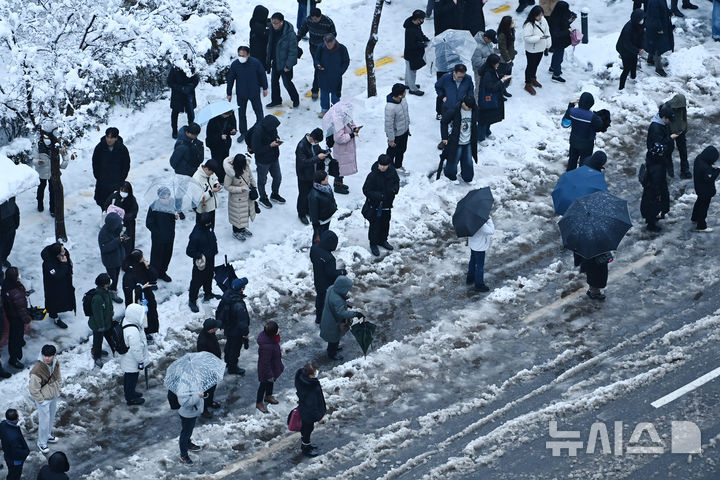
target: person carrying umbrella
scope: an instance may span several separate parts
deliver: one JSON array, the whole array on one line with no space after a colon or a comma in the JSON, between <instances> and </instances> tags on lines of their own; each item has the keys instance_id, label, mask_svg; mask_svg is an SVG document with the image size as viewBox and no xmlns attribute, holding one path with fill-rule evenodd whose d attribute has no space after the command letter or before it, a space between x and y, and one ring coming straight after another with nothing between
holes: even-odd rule
<instances>
[{"instance_id":1,"label":"person carrying umbrella","mask_svg":"<svg viewBox=\"0 0 720 480\"><path fill-rule=\"evenodd\" d=\"M452 218L452 223L458 237L469 237L468 244L471 250L471 254L466 281L467 285L474 284L476 291L488 293L489 289L484 283L484 271L485 251L490 247L491 237L494 233L494 225L490 217L490 212L494 201L491 191L487 186L470 192L462 199L458 203Z\"/></svg>"},{"instance_id":2,"label":"person carrying umbrella","mask_svg":"<svg viewBox=\"0 0 720 480\"><path fill-rule=\"evenodd\" d=\"M193 463L189 456L188 451L198 452L203 448L193 443L191 439L192 435L198 416L202 414L203 408L204 400L208 394L203 391L197 391L189 388L182 392L177 394L180 405L178 412L181 422L181 431L179 439L180 457L181 463L188 465L192 465Z\"/></svg>"},{"instance_id":3,"label":"person carrying umbrella","mask_svg":"<svg viewBox=\"0 0 720 480\"><path fill-rule=\"evenodd\" d=\"M341 275L335 281L331 287L327 290L325 302L320 325L320 335L322 339L328 342L327 353L329 359L334 360L342 360L343 356L338 354L340 341L350 328L353 318L365 318L361 312L348 309L352 306L348 299L348 293L353 284L352 280L345 276Z\"/></svg>"},{"instance_id":4,"label":"person carrying umbrella","mask_svg":"<svg viewBox=\"0 0 720 480\"><path fill-rule=\"evenodd\" d=\"M321 385L317 378L318 372L317 366L309 363L297 371L295 377L295 386L299 403L298 407L301 420L301 451L304 456L311 457L317 456L317 447L311 444L310 437L314 428L315 422L320 423L324 423L324 417L327 410Z\"/></svg>"},{"instance_id":5,"label":"person carrying umbrella","mask_svg":"<svg viewBox=\"0 0 720 480\"><path fill-rule=\"evenodd\" d=\"M223 162L230 154L230 150L232 143L232 138L237 132L237 122L233 111L229 111L211 119L206 128L206 140L205 142L211 153L211 158L221 167ZM218 168L215 172L220 183L223 183L225 175L224 169Z\"/></svg>"},{"instance_id":6,"label":"person carrying umbrella","mask_svg":"<svg viewBox=\"0 0 720 480\"><path fill-rule=\"evenodd\" d=\"M475 291L480 292L489 292L489 288L484 282L484 272L485 254L491 243L491 238L495 231L494 225L492 219L488 218L487 222L471 237L468 240L468 244L471 250L471 253L466 280L467 285L474 284Z\"/></svg>"}]
</instances>

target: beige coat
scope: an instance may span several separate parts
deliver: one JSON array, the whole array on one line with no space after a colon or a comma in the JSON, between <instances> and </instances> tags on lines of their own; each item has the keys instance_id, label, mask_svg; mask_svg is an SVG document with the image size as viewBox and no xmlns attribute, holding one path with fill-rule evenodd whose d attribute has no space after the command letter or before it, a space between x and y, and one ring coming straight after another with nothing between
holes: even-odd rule
<instances>
[{"instance_id":1,"label":"beige coat","mask_svg":"<svg viewBox=\"0 0 720 480\"><path fill-rule=\"evenodd\" d=\"M249 157L247 163L245 170L240 178L236 178L232 162L235 157L231 156L223 160L223 165L226 175L224 181L224 188L229 192L228 207L228 215L230 223L237 228L247 228L249 224L250 219L254 220L255 216L255 202L249 199L249 194L250 186L256 187L256 182L253 176Z\"/></svg>"},{"instance_id":2,"label":"beige coat","mask_svg":"<svg viewBox=\"0 0 720 480\"><path fill-rule=\"evenodd\" d=\"M30 373L29 392L32 399L40 403L57 398L60 394L62 383L62 379L59 364L56 357L53 361L54 367L51 374L50 367L42 360L38 361L34 366Z\"/></svg>"}]
</instances>

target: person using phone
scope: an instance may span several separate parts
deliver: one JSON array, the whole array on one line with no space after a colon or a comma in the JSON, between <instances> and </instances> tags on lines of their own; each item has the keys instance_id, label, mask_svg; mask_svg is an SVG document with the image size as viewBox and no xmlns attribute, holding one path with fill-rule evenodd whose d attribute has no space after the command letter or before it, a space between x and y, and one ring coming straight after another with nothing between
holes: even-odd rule
<instances>
[{"instance_id":1,"label":"person using phone","mask_svg":"<svg viewBox=\"0 0 720 480\"><path fill-rule=\"evenodd\" d=\"M126 257L123 263L123 289L126 307L134 303L139 303L147 308L147 326L145 329L145 335L148 343L152 343L152 335L158 332L159 326L159 320L157 308L157 303L154 292L157 288L157 274L150 266L148 261L141 250L135 249Z\"/></svg>"},{"instance_id":2,"label":"person using phone","mask_svg":"<svg viewBox=\"0 0 720 480\"><path fill-rule=\"evenodd\" d=\"M217 161L210 159L198 168L192 178L194 183L199 187L199 198L195 198L196 196L192 194L193 200L198 203L194 206L196 214L196 221L201 213L208 213L212 221L213 229L215 225L215 211L218 206L217 194L223 188L215 173L219 168Z\"/></svg>"},{"instance_id":3,"label":"person using phone","mask_svg":"<svg viewBox=\"0 0 720 480\"><path fill-rule=\"evenodd\" d=\"M68 312L76 310L75 290L73 284L73 265L68 251L61 243L57 242L45 247L41 252L45 305L46 310L56 326L63 329L67 328L67 324L60 319L58 314L62 312Z\"/></svg>"},{"instance_id":4,"label":"person using phone","mask_svg":"<svg viewBox=\"0 0 720 480\"><path fill-rule=\"evenodd\" d=\"M501 63L499 55L491 54L479 72L480 77L479 100L480 103L477 116L478 118L478 141L483 142L486 138L491 136L490 125L501 122L504 118L504 105L505 97L502 95L510 79L509 75L500 76L498 69Z\"/></svg>"},{"instance_id":5,"label":"person using phone","mask_svg":"<svg viewBox=\"0 0 720 480\"><path fill-rule=\"evenodd\" d=\"M279 119L273 115L266 115L260 123L256 124L253 128L252 147L254 151L257 171L257 185L259 193L259 198L258 202L264 207L268 209L273 207L271 200L276 203L283 204L287 202L279 193L282 177L279 160L280 151L279 147L282 142L279 137L277 129L280 125ZM268 173L272 176L271 193L269 199L266 191L266 185Z\"/></svg>"},{"instance_id":6,"label":"person using phone","mask_svg":"<svg viewBox=\"0 0 720 480\"><path fill-rule=\"evenodd\" d=\"M111 280L111 284L109 291L112 300L117 303L122 303L124 300L117 295L119 273L125 255L122 232L123 228L122 218L115 212L107 213L104 224L98 235L98 243L100 250L102 262Z\"/></svg>"},{"instance_id":7,"label":"person using phone","mask_svg":"<svg viewBox=\"0 0 720 480\"><path fill-rule=\"evenodd\" d=\"M523 31L527 61L527 66L525 72L525 90L532 95L536 95L536 88L542 88L542 84L537 81L537 70L544 53L551 46L549 25L545 19L542 7L536 5L530 11L523 25Z\"/></svg>"}]
</instances>

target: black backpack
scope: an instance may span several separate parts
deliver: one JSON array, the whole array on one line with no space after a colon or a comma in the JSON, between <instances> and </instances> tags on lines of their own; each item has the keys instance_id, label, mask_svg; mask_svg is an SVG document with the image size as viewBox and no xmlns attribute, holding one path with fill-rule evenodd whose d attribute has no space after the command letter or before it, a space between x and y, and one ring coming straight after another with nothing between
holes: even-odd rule
<instances>
[{"instance_id":1,"label":"black backpack","mask_svg":"<svg viewBox=\"0 0 720 480\"><path fill-rule=\"evenodd\" d=\"M638 180L640 184L644 187L646 187L648 182L648 177L646 164L642 163L639 168L638 171Z\"/></svg>"},{"instance_id":2,"label":"black backpack","mask_svg":"<svg viewBox=\"0 0 720 480\"><path fill-rule=\"evenodd\" d=\"M92 301L96 293L96 289L94 288L89 290L83 295L81 303L82 303L82 309L85 316L90 317L93 315L92 308Z\"/></svg>"},{"instance_id":3,"label":"black backpack","mask_svg":"<svg viewBox=\"0 0 720 480\"><path fill-rule=\"evenodd\" d=\"M167 397L170 407L173 410L177 410L181 408L177 395L173 392L169 390L168 389Z\"/></svg>"},{"instance_id":4,"label":"black backpack","mask_svg":"<svg viewBox=\"0 0 720 480\"><path fill-rule=\"evenodd\" d=\"M114 344L115 351L122 355L127 353L129 351L129 347L126 345L124 337L124 329L130 327L134 327L139 330L140 330L138 326L133 324L129 325L123 325L119 322L113 321L113 323L110 332L111 337Z\"/></svg>"}]
</instances>

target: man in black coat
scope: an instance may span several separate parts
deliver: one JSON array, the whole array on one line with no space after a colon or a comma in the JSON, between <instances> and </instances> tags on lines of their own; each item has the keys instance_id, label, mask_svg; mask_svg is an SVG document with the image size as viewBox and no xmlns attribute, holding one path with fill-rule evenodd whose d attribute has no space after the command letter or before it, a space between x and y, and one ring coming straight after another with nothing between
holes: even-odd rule
<instances>
[{"instance_id":1,"label":"man in black coat","mask_svg":"<svg viewBox=\"0 0 720 480\"><path fill-rule=\"evenodd\" d=\"M25 461L29 454L29 449L18 423L19 417L17 410L10 408L5 412L5 419L0 424L0 440L6 464L8 468L7 480L20 480L22 475L23 466Z\"/></svg>"},{"instance_id":2,"label":"man in black coat","mask_svg":"<svg viewBox=\"0 0 720 480\"><path fill-rule=\"evenodd\" d=\"M7 259L13 248L16 231L19 227L20 223L20 212L15 201L15 196L0 204L0 261L5 269L11 266Z\"/></svg>"},{"instance_id":3,"label":"man in black coat","mask_svg":"<svg viewBox=\"0 0 720 480\"><path fill-rule=\"evenodd\" d=\"M198 313L199 309L196 302L201 285L204 292L204 303L216 298L222 297L212 292L212 285L214 269L214 258L218 251L216 236L212 227L212 217L209 213L205 212L198 215L196 224L191 232L186 250L186 255L193 259L193 264L191 280L189 288L189 300L188 305L193 313Z\"/></svg>"},{"instance_id":4,"label":"man in black coat","mask_svg":"<svg viewBox=\"0 0 720 480\"><path fill-rule=\"evenodd\" d=\"M297 38L292 24L286 21L281 13L277 12L271 16L272 28L267 48L267 65L270 69L271 77L271 102L265 106L271 108L282 104L282 99L280 91L280 79L293 102L293 108L297 108L300 103L298 91L292 81L293 75L293 69L297 62L298 55Z\"/></svg>"},{"instance_id":5,"label":"man in black coat","mask_svg":"<svg viewBox=\"0 0 720 480\"><path fill-rule=\"evenodd\" d=\"M309 32L309 47L314 67L318 63L316 57L318 48L322 45L325 35L330 34L337 36L336 28L332 20L328 17L322 14L320 8L315 7L310 10L310 14L306 22L299 26L297 34L298 43ZM318 70L313 67L314 74L311 90L311 95L313 100L317 100L319 91L318 80Z\"/></svg>"},{"instance_id":6,"label":"man in black coat","mask_svg":"<svg viewBox=\"0 0 720 480\"><path fill-rule=\"evenodd\" d=\"M569 156L566 170L569 171L576 169L579 158L584 158L591 155L593 151L596 133L602 131L605 126L603 120L596 114L590 110L594 103L594 98L590 92L583 92L577 101L570 102L563 119L570 120L571 130L569 142Z\"/></svg>"},{"instance_id":7,"label":"man in black coat","mask_svg":"<svg viewBox=\"0 0 720 480\"><path fill-rule=\"evenodd\" d=\"M661 144L664 148L664 154L663 156L666 161L666 167L669 172L672 168L672 153L674 149L674 141L680 135L676 134L672 134L669 126L675 118L672 108L665 104L660 107L658 114L654 116L648 129L646 145L649 152L655 144Z\"/></svg>"},{"instance_id":8,"label":"man in black coat","mask_svg":"<svg viewBox=\"0 0 720 480\"><path fill-rule=\"evenodd\" d=\"M92 162L93 174L96 180L94 199L99 207L103 209L109 196L121 186L126 179L130 168L130 159L129 152L122 139L119 135L119 131L116 127L111 127L106 130L105 136L101 138L93 153Z\"/></svg>"},{"instance_id":9,"label":"man in black coat","mask_svg":"<svg viewBox=\"0 0 720 480\"><path fill-rule=\"evenodd\" d=\"M250 55L260 61L265 71L269 72L270 63L267 59L267 47L272 27L268 17L269 11L265 6L258 5L254 8L252 16L249 22L250 31L249 40Z\"/></svg>"},{"instance_id":10,"label":"man in black coat","mask_svg":"<svg viewBox=\"0 0 720 480\"><path fill-rule=\"evenodd\" d=\"M426 13L421 10L415 10L412 15L404 21L403 26L405 30L404 43L404 57L406 65L405 74L405 84L408 88L410 94L421 96L425 93L418 89L416 82L416 74L419 69L427 64L424 60L425 48L429 40L424 34L421 26L424 22Z\"/></svg>"},{"instance_id":11,"label":"man in black coat","mask_svg":"<svg viewBox=\"0 0 720 480\"><path fill-rule=\"evenodd\" d=\"M697 224L696 228L698 232L713 232L713 229L707 226L706 219L707 214L712 197L716 194L715 182L720 174L720 168L714 168L713 164L718 160L719 154L718 150L713 146L707 146L696 158L694 164L693 171L694 184L697 198L692 211L691 221Z\"/></svg>"},{"instance_id":12,"label":"man in black coat","mask_svg":"<svg viewBox=\"0 0 720 480\"><path fill-rule=\"evenodd\" d=\"M323 170L319 170L314 173L313 182L313 187L308 197L308 207L310 218L313 228L313 243L318 242L321 233L330 229L330 221L333 215L337 210L337 205L334 197L332 188L329 184L327 171Z\"/></svg>"},{"instance_id":13,"label":"man in black coat","mask_svg":"<svg viewBox=\"0 0 720 480\"><path fill-rule=\"evenodd\" d=\"M45 306L50 317L59 328L65 329L68 325L59 318L58 313L76 310L75 290L73 284L73 265L69 253L61 243L54 243L45 247L41 252Z\"/></svg>"},{"instance_id":14,"label":"man in black coat","mask_svg":"<svg viewBox=\"0 0 720 480\"><path fill-rule=\"evenodd\" d=\"M622 72L620 77L619 90L624 90L628 75L635 80L638 61L638 56L644 53L644 26L645 12L639 8L632 12L630 21L626 23L623 28L616 44L616 49L620 55L622 60Z\"/></svg>"},{"instance_id":15,"label":"man in black coat","mask_svg":"<svg viewBox=\"0 0 720 480\"><path fill-rule=\"evenodd\" d=\"M266 208L272 208L271 200L281 204L285 204L285 199L279 195L279 188L281 183L282 177L279 160L279 146L282 142L279 137L277 129L281 122L273 115L266 115L261 122L253 127L251 145L255 155L257 174L257 185L259 193L259 202ZM271 193L269 200L265 189L268 172L272 176Z\"/></svg>"},{"instance_id":16,"label":"man in black coat","mask_svg":"<svg viewBox=\"0 0 720 480\"><path fill-rule=\"evenodd\" d=\"M229 374L244 375L246 369L238 368L238 362L239 355L242 347L249 348L249 316L246 305L244 301L245 296L244 291L245 287L248 283L248 279L244 277L239 279L234 279L230 288L225 291L216 311L216 319L221 322L223 328L227 339L225 347L225 360Z\"/></svg>"},{"instance_id":17,"label":"man in black coat","mask_svg":"<svg viewBox=\"0 0 720 480\"><path fill-rule=\"evenodd\" d=\"M666 173L667 158L669 154L666 148L666 144L660 143L655 143L648 151L645 163L647 175L643 185L643 191L640 206L640 211L647 224L647 229L652 232L660 232L661 230L657 224L658 220L664 218L669 210L669 196Z\"/></svg>"},{"instance_id":18,"label":"man in black coat","mask_svg":"<svg viewBox=\"0 0 720 480\"><path fill-rule=\"evenodd\" d=\"M211 152L211 158L217 162L217 165L222 166L223 162L230 154L230 150L232 142L232 138L237 132L237 124L234 112L230 111L212 118L209 122L206 128L206 144ZM221 185L224 181L225 173L223 168L218 168L215 173Z\"/></svg>"},{"instance_id":19,"label":"man in black coat","mask_svg":"<svg viewBox=\"0 0 720 480\"><path fill-rule=\"evenodd\" d=\"M465 3L464 16L465 22L464 29L469 31L474 36L479 32L485 31L485 19L483 9L486 0L466 0Z\"/></svg>"},{"instance_id":20,"label":"man in black coat","mask_svg":"<svg viewBox=\"0 0 720 480\"><path fill-rule=\"evenodd\" d=\"M349 55L346 47L337 41L334 34L330 33L324 37L324 43L320 45L317 49L315 57L315 67L317 71L318 83L320 90L321 118L330 107L330 103L336 103L340 101L340 95L342 83L342 77L349 66L350 62Z\"/></svg>"},{"instance_id":21,"label":"man in black coat","mask_svg":"<svg viewBox=\"0 0 720 480\"><path fill-rule=\"evenodd\" d=\"M232 98L232 89L235 84L239 118L239 133L238 142L242 141L247 134L247 125L246 110L248 101L250 102L256 117L256 123L261 121L263 117L263 109L260 94L261 90L263 96L267 96L268 90L268 84L264 66L259 59L250 56L250 49L246 46L239 46L238 51L238 59L232 62L227 75L226 95L229 102Z\"/></svg>"},{"instance_id":22,"label":"man in black coat","mask_svg":"<svg viewBox=\"0 0 720 480\"><path fill-rule=\"evenodd\" d=\"M148 210L146 218L146 227L151 233L151 259L150 263L151 267L158 275L158 279L169 282L173 279L166 273L172 257L175 233L175 226L178 215L175 211L175 203L171 196L170 188L164 187L160 187L157 192L159 198L153 202Z\"/></svg>"},{"instance_id":23,"label":"man in black coat","mask_svg":"<svg viewBox=\"0 0 720 480\"><path fill-rule=\"evenodd\" d=\"M176 174L181 176L175 194L176 211L177 211L181 220L185 218L184 212L182 212L182 202L187 190L187 185L191 181L192 177L204 160L204 146L202 141L197 138L201 130L200 126L196 123L193 123L181 128L170 159L170 164Z\"/></svg>"},{"instance_id":24,"label":"man in black coat","mask_svg":"<svg viewBox=\"0 0 720 480\"><path fill-rule=\"evenodd\" d=\"M316 313L316 318L315 323L319 325L321 321L322 313L324 306L327 289L334 283L338 276L347 274L346 269L336 269L336 259L332 253L337 248L338 240L337 236L332 230L328 230L320 234L319 242L313 244L310 250L310 257L313 267L313 274L314 284L316 291L316 299L315 303Z\"/></svg>"},{"instance_id":25,"label":"man in black coat","mask_svg":"<svg viewBox=\"0 0 720 480\"><path fill-rule=\"evenodd\" d=\"M199 83L199 77L196 73L189 78L184 70L174 65L170 71L167 78L167 83L171 90L171 97L170 102L172 111L171 116L172 138L178 138L178 119L179 113L184 112L187 114L188 125L194 123L194 110L197 105L195 94L195 89Z\"/></svg>"},{"instance_id":26,"label":"man in black coat","mask_svg":"<svg viewBox=\"0 0 720 480\"><path fill-rule=\"evenodd\" d=\"M216 334L217 330L222 327L221 322L213 318L208 318L203 322L203 327L198 336L197 343L197 352L208 352L221 359L221 349ZM214 394L217 386L215 385L205 392L207 395L204 399L204 408L202 414L203 418L209 419L213 417L212 413L209 408L218 408L221 406L218 402L214 401Z\"/></svg>"},{"instance_id":27,"label":"man in black coat","mask_svg":"<svg viewBox=\"0 0 720 480\"><path fill-rule=\"evenodd\" d=\"M321 128L317 128L303 137L298 144L295 151L296 167L296 171L298 182L298 195L296 207L299 219L303 224L308 225L309 223L307 216L309 215L308 204L308 196L312 190L314 173L318 170L324 170L325 166L325 161L329 155L322 150L319 144L323 139L323 132Z\"/></svg>"},{"instance_id":28,"label":"man in black coat","mask_svg":"<svg viewBox=\"0 0 720 480\"><path fill-rule=\"evenodd\" d=\"M379 257L378 245L388 250L393 250L393 246L388 243L389 227L394 198L399 191L399 178L393 166L391 157L381 154L372 166L371 171L368 175L363 186L363 193L366 197L366 201L362 209L362 214L369 222L368 237L372 254Z\"/></svg>"}]
</instances>

